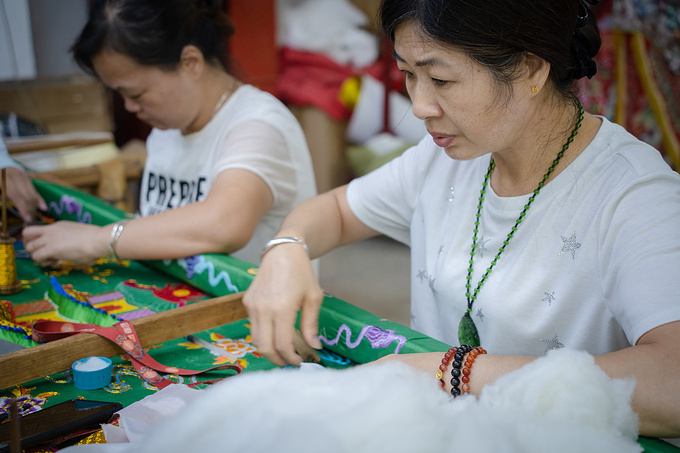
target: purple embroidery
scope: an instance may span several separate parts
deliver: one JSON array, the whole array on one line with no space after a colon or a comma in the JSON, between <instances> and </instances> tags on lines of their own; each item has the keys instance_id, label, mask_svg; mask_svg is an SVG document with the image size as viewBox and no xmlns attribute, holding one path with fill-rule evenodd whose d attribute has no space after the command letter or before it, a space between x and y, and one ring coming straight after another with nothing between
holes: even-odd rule
<instances>
[{"instance_id":1,"label":"purple embroidery","mask_svg":"<svg viewBox=\"0 0 680 453\"><path fill-rule=\"evenodd\" d=\"M368 339L373 349L389 347L392 342L396 340L398 344L394 354L398 354L400 350L406 342L406 338L400 335L396 335L393 330L384 330L378 327L369 325L363 327L355 343L351 341L351 330L347 325L342 324L335 339L329 340L322 335L319 335L319 339L326 344L330 346L337 344L344 330L346 333L346 346L354 350L365 336Z\"/></svg>"},{"instance_id":2,"label":"purple embroidery","mask_svg":"<svg viewBox=\"0 0 680 453\"><path fill-rule=\"evenodd\" d=\"M192 279L196 272L195 268L199 263L200 259L199 255L196 255L185 258L186 268L186 275L188 279Z\"/></svg>"},{"instance_id":3,"label":"purple embroidery","mask_svg":"<svg viewBox=\"0 0 680 453\"><path fill-rule=\"evenodd\" d=\"M55 202L50 202L48 205L48 211L54 211L57 215L61 215L64 211L70 215L77 214L77 221L81 223L86 223L91 224L92 221L90 212L83 213L83 205L79 203L72 197L64 195L60 198L59 205Z\"/></svg>"},{"instance_id":4,"label":"purple embroidery","mask_svg":"<svg viewBox=\"0 0 680 453\"><path fill-rule=\"evenodd\" d=\"M28 394L19 396L15 399L18 407L19 415L23 416L41 410L46 401L47 400L38 396L32 397ZM0 414L8 414L11 401L12 398L2 397L0 400Z\"/></svg>"}]
</instances>

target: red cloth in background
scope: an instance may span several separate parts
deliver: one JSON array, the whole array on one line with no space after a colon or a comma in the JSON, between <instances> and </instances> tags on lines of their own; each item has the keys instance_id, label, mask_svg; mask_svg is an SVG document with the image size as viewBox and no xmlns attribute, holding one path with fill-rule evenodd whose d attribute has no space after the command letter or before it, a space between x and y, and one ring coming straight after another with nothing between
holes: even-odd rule
<instances>
[{"instance_id":1,"label":"red cloth in background","mask_svg":"<svg viewBox=\"0 0 680 453\"><path fill-rule=\"evenodd\" d=\"M352 111L340 101L339 96L340 89L344 81L353 76L368 74L379 80L385 80L385 63L389 65L389 76L391 89L399 91L403 90L403 76L389 54L390 63L384 59L380 59L371 65L363 68L358 68L347 65L341 65L325 55L293 49L289 47L283 47L280 51L280 72L277 83L277 97L285 103L298 106L314 106L320 108L333 118L337 120L347 120L351 115Z\"/></svg>"}]
</instances>

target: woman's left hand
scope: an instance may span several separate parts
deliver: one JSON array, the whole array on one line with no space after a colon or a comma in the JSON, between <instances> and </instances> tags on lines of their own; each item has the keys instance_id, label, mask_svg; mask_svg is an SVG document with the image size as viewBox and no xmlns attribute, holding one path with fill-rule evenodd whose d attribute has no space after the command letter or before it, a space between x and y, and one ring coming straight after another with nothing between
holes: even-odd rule
<instances>
[{"instance_id":1,"label":"woman's left hand","mask_svg":"<svg viewBox=\"0 0 680 453\"><path fill-rule=\"evenodd\" d=\"M67 261L78 264L92 264L96 259L108 256L108 243L110 232L108 228L68 221L59 221L52 224L43 226L29 226L23 229L24 248L36 262L42 265L53 265L59 261Z\"/></svg>"}]
</instances>

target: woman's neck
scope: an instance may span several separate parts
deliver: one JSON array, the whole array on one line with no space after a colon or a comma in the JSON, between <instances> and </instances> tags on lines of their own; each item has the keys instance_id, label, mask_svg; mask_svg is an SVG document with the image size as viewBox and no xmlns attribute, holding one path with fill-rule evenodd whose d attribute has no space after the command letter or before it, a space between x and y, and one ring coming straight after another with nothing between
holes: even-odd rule
<instances>
[{"instance_id":1,"label":"woman's neck","mask_svg":"<svg viewBox=\"0 0 680 453\"><path fill-rule=\"evenodd\" d=\"M201 81L202 86L205 87L202 94L197 116L193 122L186 128L181 131L185 135L197 132L204 128L220 109L226 103L237 87L237 82L234 77L222 70L215 69L208 72Z\"/></svg>"},{"instance_id":2,"label":"woman's neck","mask_svg":"<svg viewBox=\"0 0 680 453\"><path fill-rule=\"evenodd\" d=\"M535 133L523 135L512 150L493 153L495 168L489 184L497 195L505 197L526 195L534 191L552 165L558 154L573 132L578 120L578 110L570 103L560 108L546 108L536 111L531 120L527 122L527 130ZM552 172L546 183L552 180L573 161L587 146L592 140L597 132L601 121L589 114L584 114L578 133Z\"/></svg>"}]
</instances>

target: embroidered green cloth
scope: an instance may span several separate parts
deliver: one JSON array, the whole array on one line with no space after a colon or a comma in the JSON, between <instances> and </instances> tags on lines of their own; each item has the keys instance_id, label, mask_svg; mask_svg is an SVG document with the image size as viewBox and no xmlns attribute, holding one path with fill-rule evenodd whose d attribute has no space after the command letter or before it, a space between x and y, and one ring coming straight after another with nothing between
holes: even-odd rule
<instances>
[{"instance_id":1,"label":"embroidered green cloth","mask_svg":"<svg viewBox=\"0 0 680 453\"><path fill-rule=\"evenodd\" d=\"M0 334L1 338L29 347L37 345L30 337L30 326L36 319L68 320L109 326L120 320L128 320L164 311L212 297L242 291L248 287L257 270L254 265L225 255L198 255L180 260L139 262L99 260L91 266L64 266L56 269L39 267L31 259L17 259L17 274L24 287L21 292L4 298ZM320 338L325 347L320 353L323 366L341 368L378 359L387 354L447 350L449 346L396 323L381 319L339 299L326 295L320 315ZM149 354L162 364L189 369L203 369L225 363L237 363L245 372L274 368L273 364L262 357L251 343L248 320L244 319L230 324L194 334L226 352L220 357L184 338L149 347ZM141 379L124 354L113 358L113 383L101 390L85 391L74 388L70 370L0 391L0 413L4 412L11 396L25 400L25 407L46 407L74 397L123 402L125 406L157 390ZM56 219L106 225L126 217L125 213L109 206L100 200L75 190L35 180L37 188L48 204L49 214ZM172 375L167 377L178 382L204 381L220 377L218 371L190 378Z\"/></svg>"}]
</instances>

